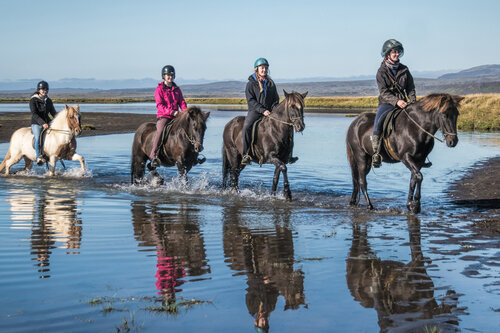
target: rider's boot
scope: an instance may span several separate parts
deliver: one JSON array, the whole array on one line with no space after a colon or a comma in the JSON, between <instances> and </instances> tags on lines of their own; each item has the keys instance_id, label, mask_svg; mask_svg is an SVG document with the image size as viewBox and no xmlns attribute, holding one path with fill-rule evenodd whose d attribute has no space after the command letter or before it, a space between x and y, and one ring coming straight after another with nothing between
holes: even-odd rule
<instances>
[{"instance_id":1,"label":"rider's boot","mask_svg":"<svg viewBox=\"0 0 500 333\"><path fill-rule=\"evenodd\" d=\"M382 159L380 153L379 155L380 140L380 136L376 135L375 135L370 136L370 137L374 153L372 156L372 163L373 167L378 168L381 166Z\"/></svg>"},{"instance_id":2,"label":"rider's boot","mask_svg":"<svg viewBox=\"0 0 500 333\"><path fill-rule=\"evenodd\" d=\"M294 164L292 163L298 162L296 161L300 158L296 157L290 156L288 162L290 164Z\"/></svg>"}]
</instances>

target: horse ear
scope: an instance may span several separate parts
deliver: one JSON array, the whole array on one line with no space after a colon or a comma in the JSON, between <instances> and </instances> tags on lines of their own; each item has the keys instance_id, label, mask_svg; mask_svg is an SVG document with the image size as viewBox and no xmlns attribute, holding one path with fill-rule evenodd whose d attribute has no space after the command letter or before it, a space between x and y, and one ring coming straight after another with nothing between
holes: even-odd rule
<instances>
[{"instance_id":1,"label":"horse ear","mask_svg":"<svg viewBox=\"0 0 500 333\"><path fill-rule=\"evenodd\" d=\"M65 105L65 109L68 110L69 108L69 107L66 103Z\"/></svg>"},{"instance_id":2,"label":"horse ear","mask_svg":"<svg viewBox=\"0 0 500 333\"><path fill-rule=\"evenodd\" d=\"M307 96L308 92L307 90L306 92L300 95L304 98Z\"/></svg>"},{"instance_id":3,"label":"horse ear","mask_svg":"<svg viewBox=\"0 0 500 333\"><path fill-rule=\"evenodd\" d=\"M283 90L285 97L285 98L291 94L287 93L283 88Z\"/></svg>"},{"instance_id":4,"label":"horse ear","mask_svg":"<svg viewBox=\"0 0 500 333\"><path fill-rule=\"evenodd\" d=\"M210 114L210 112L203 112L203 116L205 121L206 121Z\"/></svg>"},{"instance_id":5,"label":"horse ear","mask_svg":"<svg viewBox=\"0 0 500 333\"><path fill-rule=\"evenodd\" d=\"M74 108L78 113L79 111L79 105L78 104L74 106Z\"/></svg>"}]
</instances>

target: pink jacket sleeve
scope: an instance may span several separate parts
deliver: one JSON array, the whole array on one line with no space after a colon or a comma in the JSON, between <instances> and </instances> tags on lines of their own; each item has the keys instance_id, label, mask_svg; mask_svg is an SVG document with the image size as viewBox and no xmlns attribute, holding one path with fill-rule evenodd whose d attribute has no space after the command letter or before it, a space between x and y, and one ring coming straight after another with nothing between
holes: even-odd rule
<instances>
[{"instance_id":1,"label":"pink jacket sleeve","mask_svg":"<svg viewBox=\"0 0 500 333\"><path fill-rule=\"evenodd\" d=\"M164 98L161 92L161 86L158 86L155 91L155 98L157 110L157 117L160 117L171 116L173 112L172 108Z\"/></svg>"}]
</instances>

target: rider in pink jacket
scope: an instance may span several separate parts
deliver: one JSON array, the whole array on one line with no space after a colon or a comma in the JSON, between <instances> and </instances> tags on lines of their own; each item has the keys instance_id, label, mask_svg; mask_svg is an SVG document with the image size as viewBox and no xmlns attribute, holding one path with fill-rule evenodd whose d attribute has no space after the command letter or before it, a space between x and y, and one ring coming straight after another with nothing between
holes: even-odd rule
<instances>
[{"instance_id":1,"label":"rider in pink jacket","mask_svg":"<svg viewBox=\"0 0 500 333\"><path fill-rule=\"evenodd\" d=\"M155 168L159 166L160 162L157 157L158 144L163 130L166 125L178 114L180 108L183 112L187 107L187 106L183 96L181 90L173 81L175 77L175 70L173 66L168 65L163 67L162 74L164 81L158 84L155 93L155 99L157 108L157 112L156 135L153 143L153 147L149 157L151 161L151 167Z\"/></svg>"}]
</instances>

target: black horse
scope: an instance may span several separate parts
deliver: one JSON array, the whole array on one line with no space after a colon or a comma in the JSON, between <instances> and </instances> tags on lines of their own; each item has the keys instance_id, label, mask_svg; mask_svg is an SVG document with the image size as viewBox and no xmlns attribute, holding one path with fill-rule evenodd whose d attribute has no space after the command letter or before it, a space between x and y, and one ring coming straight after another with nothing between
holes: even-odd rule
<instances>
[{"instance_id":1,"label":"black horse","mask_svg":"<svg viewBox=\"0 0 500 333\"><path fill-rule=\"evenodd\" d=\"M203 141L206 128L206 122L210 112L203 112L197 107L192 106L179 114L172 122L172 126L166 142L159 150L158 158L163 166L172 166L176 165L180 176L185 176L193 166L199 163L198 155L203 149ZM146 162L152 149L153 141L156 131L155 122L142 123L136 131L132 147L131 168L131 181L135 182L144 175Z\"/></svg>"},{"instance_id":2,"label":"black horse","mask_svg":"<svg viewBox=\"0 0 500 333\"><path fill-rule=\"evenodd\" d=\"M394 130L388 138L389 148L385 145L379 150L384 162L392 163L403 162L411 172L411 178L407 206L408 210L413 213L420 213L421 184L423 179L420 169L425 165L425 161L434 146L434 135L439 128L444 134L447 146L455 147L458 142L456 127L457 119L459 114L457 108L463 97L455 95L443 94L431 94L408 106L395 120ZM346 138L347 153L352 172L353 190L350 205L357 205L359 201L359 188L361 188L369 208L374 209L368 195L366 176L371 168L371 157L373 153L370 137L372 132L375 114L371 113L365 113L356 118L349 127Z\"/></svg>"},{"instance_id":3,"label":"black horse","mask_svg":"<svg viewBox=\"0 0 500 333\"><path fill-rule=\"evenodd\" d=\"M283 101L273 109L271 114L263 119L258 128L258 132L255 142L255 151L251 154L252 158L260 164L274 164L276 167L273 180L272 193L276 192L277 185L281 171L283 173L284 183L284 195L286 199L291 200L291 193L288 180L286 163L287 165L290 153L293 146L293 128L297 132L303 131L305 127L303 116L304 102L307 92L301 94L294 91L290 94L284 91L285 97ZM223 175L222 184L224 189L226 187L228 174L230 173L230 187L237 189L239 176L244 167L241 163L242 157L242 129L245 117L239 116L234 118L226 124L223 134L223 141L222 158L223 162L222 169Z\"/></svg>"}]
</instances>

